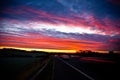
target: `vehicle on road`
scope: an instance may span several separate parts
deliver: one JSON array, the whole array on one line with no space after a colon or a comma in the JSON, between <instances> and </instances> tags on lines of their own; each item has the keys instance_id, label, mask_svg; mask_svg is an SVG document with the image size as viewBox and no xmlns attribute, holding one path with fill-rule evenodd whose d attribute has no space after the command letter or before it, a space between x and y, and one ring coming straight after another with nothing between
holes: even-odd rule
<instances>
[{"instance_id":1,"label":"vehicle on road","mask_svg":"<svg viewBox=\"0 0 120 80\"><path fill-rule=\"evenodd\" d=\"M61 55L60 57L63 59L68 60L70 58L69 55Z\"/></svg>"}]
</instances>

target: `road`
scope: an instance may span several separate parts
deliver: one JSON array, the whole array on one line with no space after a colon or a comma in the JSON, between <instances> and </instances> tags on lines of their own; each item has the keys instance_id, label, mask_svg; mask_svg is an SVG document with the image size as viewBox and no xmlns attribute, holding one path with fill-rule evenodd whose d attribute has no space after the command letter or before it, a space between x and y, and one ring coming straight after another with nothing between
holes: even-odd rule
<instances>
[{"instance_id":1,"label":"road","mask_svg":"<svg viewBox=\"0 0 120 80\"><path fill-rule=\"evenodd\" d=\"M82 74L81 74L77 71L72 68L64 63L63 61L59 59L55 59L54 70L54 76L53 80L91 80L89 79Z\"/></svg>"},{"instance_id":2,"label":"road","mask_svg":"<svg viewBox=\"0 0 120 80\"><path fill-rule=\"evenodd\" d=\"M54 64L54 71L53 80L120 80L119 75L119 64L117 63L113 63L109 61L110 62L105 61L107 62L100 62L86 61L79 59L75 58L71 58L67 60L65 60L61 58L55 58L54 61L55 61Z\"/></svg>"},{"instance_id":3,"label":"road","mask_svg":"<svg viewBox=\"0 0 120 80\"><path fill-rule=\"evenodd\" d=\"M119 61L117 62L112 61L108 60L101 59L93 57L87 57L89 58L83 57L72 57L68 59L64 59L60 57L51 57L51 60L48 64L47 63L45 69L44 66L41 72L41 68L37 71L35 72L40 72L38 75L37 73L30 77L28 80L120 80L119 74L120 70L120 65ZM22 68L23 70L25 66L27 67L30 65L28 64L35 63L33 62L39 59L29 58L1 58L0 61L1 62L0 71L1 75L0 76L0 80L8 79L16 80L16 77L18 73L22 71ZM38 64L40 64L39 62Z\"/></svg>"}]
</instances>

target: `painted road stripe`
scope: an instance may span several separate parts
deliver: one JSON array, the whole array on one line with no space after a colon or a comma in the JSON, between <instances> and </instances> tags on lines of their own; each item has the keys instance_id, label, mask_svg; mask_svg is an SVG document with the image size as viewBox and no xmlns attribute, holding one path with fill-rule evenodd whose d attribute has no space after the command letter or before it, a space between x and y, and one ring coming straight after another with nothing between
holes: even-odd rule
<instances>
[{"instance_id":1,"label":"painted road stripe","mask_svg":"<svg viewBox=\"0 0 120 80\"><path fill-rule=\"evenodd\" d=\"M77 71L85 76L89 79L92 80L96 80L94 79L90 76L78 69L70 64L59 58L57 58L69 66Z\"/></svg>"},{"instance_id":2,"label":"painted road stripe","mask_svg":"<svg viewBox=\"0 0 120 80\"><path fill-rule=\"evenodd\" d=\"M33 76L30 80L35 80L35 79L43 70L47 65L49 63L46 63L38 72L34 75Z\"/></svg>"}]
</instances>

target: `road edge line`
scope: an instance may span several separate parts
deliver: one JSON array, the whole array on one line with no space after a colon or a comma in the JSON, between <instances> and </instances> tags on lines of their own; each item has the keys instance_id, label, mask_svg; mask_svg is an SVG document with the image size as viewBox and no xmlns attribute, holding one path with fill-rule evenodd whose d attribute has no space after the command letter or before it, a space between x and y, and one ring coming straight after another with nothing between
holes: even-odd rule
<instances>
[{"instance_id":1,"label":"road edge line","mask_svg":"<svg viewBox=\"0 0 120 80\"><path fill-rule=\"evenodd\" d=\"M47 65L49 63L46 63L38 72L34 75L33 76L30 80L34 80L36 77L37 76L40 74Z\"/></svg>"},{"instance_id":2,"label":"road edge line","mask_svg":"<svg viewBox=\"0 0 120 80\"><path fill-rule=\"evenodd\" d=\"M96 80L94 79L90 76L78 69L72 65L59 58L57 58L69 66L77 71L85 76L91 80Z\"/></svg>"}]
</instances>

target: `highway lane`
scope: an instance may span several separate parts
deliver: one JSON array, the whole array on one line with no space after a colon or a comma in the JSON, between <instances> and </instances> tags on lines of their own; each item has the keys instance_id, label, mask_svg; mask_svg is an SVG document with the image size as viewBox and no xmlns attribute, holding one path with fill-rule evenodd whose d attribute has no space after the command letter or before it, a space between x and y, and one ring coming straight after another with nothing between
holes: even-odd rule
<instances>
[{"instance_id":1,"label":"highway lane","mask_svg":"<svg viewBox=\"0 0 120 80\"><path fill-rule=\"evenodd\" d=\"M54 65L54 69L53 80L92 80L90 79L84 75L74 69L65 63L60 59L58 58L54 58L54 62L55 60Z\"/></svg>"},{"instance_id":2,"label":"highway lane","mask_svg":"<svg viewBox=\"0 0 120 80\"><path fill-rule=\"evenodd\" d=\"M82 60L79 58L70 58L69 60L65 60L65 61L78 69L81 70L86 73L90 76L96 80L120 80L119 73L120 69L119 68L119 63L110 63L112 62L109 63L105 62L101 62L87 61Z\"/></svg>"},{"instance_id":3,"label":"highway lane","mask_svg":"<svg viewBox=\"0 0 120 80\"><path fill-rule=\"evenodd\" d=\"M69 58L69 59L64 59L59 57L51 57L53 60L50 61L49 65L46 66L42 71L42 72L40 72L40 74L38 74L38 76L35 76L35 78L34 79L31 78L32 80L120 80L119 73L120 72L120 69L119 69L119 63L112 63L111 62L109 63L109 62L95 62L95 61L87 61L87 60L85 60L84 56L83 58L80 57L80 58ZM4 69L0 71L5 71L5 72L1 72L2 74L5 73L7 71L8 72L9 71L9 72L12 72L12 74L9 75L9 76L7 74L9 74L9 73L6 73L6 77L3 78L8 78L9 77L10 80L10 77L9 76L11 76L12 77L11 75L14 75L13 77L17 77L13 74L13 70L15 71L14 69L11 69L10 65L8 64L9 65L9 67L6 67L4 68L2 67L4 65L1 63L2 66L1 66L1 69ZM12 67L16 69L16 72L18 70L16 66L13 65ZM5 67L7 64L5 64L5 61L4 64L5 64ZM10 71L7 68L10 68ZM2 80L2 77L0 77L1 79ZM99 61L99 60L96 60L96 61ZM20 65L22 65L21 63ZM6 70L4 70L5 68ZM25 58L25 59L27 59ZM8 63L8 61L7 62ZM10 62L11 63L11 62ZM18 64L18 63L17 63ZM20 67L20 66L19 66ZM8 77L7 77L8 76Z\"/></svg>"}]
</instances>

